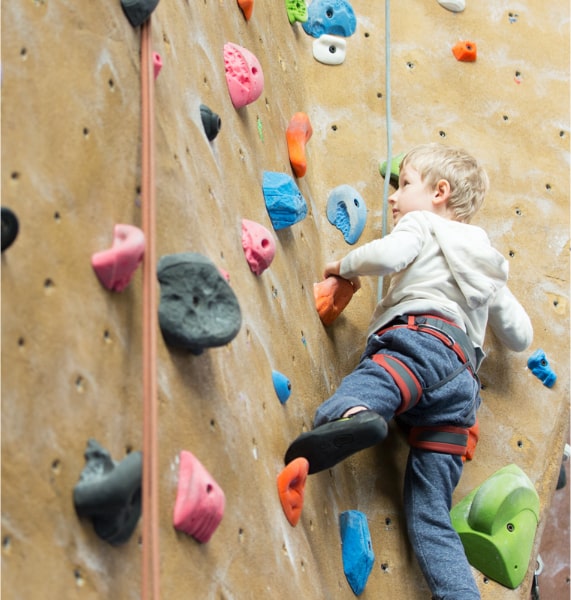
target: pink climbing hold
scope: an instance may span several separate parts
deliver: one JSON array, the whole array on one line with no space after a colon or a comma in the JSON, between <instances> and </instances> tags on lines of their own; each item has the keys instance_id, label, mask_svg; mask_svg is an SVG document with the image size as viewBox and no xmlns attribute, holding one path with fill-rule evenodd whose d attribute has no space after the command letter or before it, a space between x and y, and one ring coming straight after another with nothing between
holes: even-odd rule
<instances>
[{"instance_id":1,"label":"pink climbing hold","mask_svg":"<svg viewBox=\"0 0 571 600\"><path fill-rule=\"evenodd\" d=\"M123 224L116 224L114 228L114 236L112 248L92 255L91 262L93 268L102 285L109 290L120 292L124 290L130 282L133 275L143 258L145 247L145 237L143 231L135 226Z\"/></svg>"},{"instance_id":2,"label":"pink climbing hold","mask_svg":"<svg viewBox=\"0 0 571 600\"><path fill-rule=\"evenodd\" d=\"M229 42L224 45L224 58L226 79L232 103L236 109L240 108L255 101L261 95L264 85L264 76L260 63L254 54L247 49L236 44Z\"/></svg>"},{"instance_id":3,"label":"pink climbing hold","mask_svg":"<svg viewBox=\"0 0 571 600\"><path fill-rule=\"evenodd\" d=\"M163 65L162 60L162 59L159 53L155 52L153 54L153 63L154 79L156 80Z\"/></svg>"},{"instance_id":4,"label":"pink climbing hold","mask_svg":"<svg viewBox=\"0 0 571 600\"><path fill-rule=\"evenodd\" d=\"M252 272L256 275L261 275L270 265L275 255L276 249L275 241L272 235L268 229L262 225L246 219L242 219L242 245L246 259Z\"/></svg>"},{"instance_id":5,"label":"pink climbing hold","mask_svg":"<svg viewBox=\"0 0 571 600\"><path fill-rule=\"evenodd\" d=\"M174 509L173 522L175 528L193 537L199 542L204 543L208 542L222 520L225 506L225 496L223 491L201 463L191 452L181 450L180 455L178 490Z\"/></svg>"}]
</instances>

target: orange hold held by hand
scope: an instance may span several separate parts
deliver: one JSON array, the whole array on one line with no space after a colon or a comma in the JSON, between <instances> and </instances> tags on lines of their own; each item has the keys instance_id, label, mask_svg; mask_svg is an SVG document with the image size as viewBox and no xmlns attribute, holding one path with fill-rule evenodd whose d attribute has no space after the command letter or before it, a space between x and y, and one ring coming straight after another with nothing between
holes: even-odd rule
<instances>
[{"instance_id":1,"label":"orange hold held by hand","mask_svg":"<svg viewBox=\"0 0 571 600\"><path fill-rule=\"evenodd\" d=\"M327 326L333 323L350 301L354 293L354 287L350 281L338 276L331 276L318 283L314 283L314 297L316 308L323 325Z\"/></svg>"},{"instance_id":2,"label":"orange hold held by hand","mask_svg":"<svg viewBox=\"0 0 571 600\"><path fill-rule=\"evenodd\" d=\"M459 41L452 49L453 54L458 61L467 62L472 62L476 61L477 53L477 47L475 42L465 40L467 41Z\"/></svg>"},{"instance_id":3,"label":"orange hold held by hand","mask_svg":"<svg viewBox=\"0 0 571 600\"><path fill-rule=\"evenodd\" d=\"M295 175L300 178L305 175L307 166L305 148L306 144L312 136L313 131L307 113L299 112L294 114L289 123L286 132L286 137L290 162Z\"/></svg>"},{"instance_id":4,"label":"orange hold held by hand","mask_svg":"<svg viewBox=\"0 0 571 600\"><path fill-rule=\"evenodd\" d=\"M289 523L294 527L297 525L302 511L304 498L305 484L308 475L309 467L309 463L307 459L303 457L298 457L288 464L280 473L277 478L277 482L278 492L283 511Z\"/></svg>"},{"instance_id":5,"label":"orange hold held by hand","mask_svg":"<svg viewBox=\"0 0 571 600\"><path fill-rule=\"evenodd\" d=\"M239 6L243 13L246 20L249 21L252 15L253 11L254 0L237 0Z\"/></svg>"}]
</instances>

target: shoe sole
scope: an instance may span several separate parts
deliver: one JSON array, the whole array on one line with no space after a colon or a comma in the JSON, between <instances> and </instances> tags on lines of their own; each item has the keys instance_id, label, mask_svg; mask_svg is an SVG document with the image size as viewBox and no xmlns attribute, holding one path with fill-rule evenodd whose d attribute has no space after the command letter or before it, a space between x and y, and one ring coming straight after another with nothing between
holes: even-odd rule
<instances>
[{"instance_id":1,"label":"shoe sole","mask_svg":"<svg viewBox=\"0 0 571 600\"><path fill-rule=\"evenodd\" d=\"M305 457L309 463L309 474L311 474L328 469L357 452L377 444L386 437L388 429L385 420L379 415L370 411L364 411L349 418L333 421L302 434L292 442L285 455L285 465L299 457Z\"/></svg>"}]
</instances>

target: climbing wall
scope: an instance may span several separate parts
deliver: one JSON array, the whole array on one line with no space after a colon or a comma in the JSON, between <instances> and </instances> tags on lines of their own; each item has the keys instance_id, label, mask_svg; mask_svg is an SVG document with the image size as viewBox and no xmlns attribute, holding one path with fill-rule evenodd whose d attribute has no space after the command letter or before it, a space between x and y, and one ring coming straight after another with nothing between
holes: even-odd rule
<instances>
[{"instance_id":1,"label":"climbing wall","mask_svg":"<svg viewBox=\"0 0 571 600\"><path fill-rule=\"evenodd\" d=\"M310 426L314 411L356 363L364 345L364 333L377 296L377 280L366 280L341 317L326 329L314 310L313 289L326 261L342 257L350 248L325 214L328 195L335 186L350 184L367 202L367 222L359 243L374 239L382 229L383 180L378 170L387 153L385 20L383 3L352 0L357 22L342 65L326 65L313 59L313 40L297 22L290 24L284 2L256 2L248 22L235 0L161 1L151 18L152 45L164 63L155 83L156 256L198 252L228 273L243 316L240 331L230 343L195 354L171 348L157 335L159 516L161 595L164 599L348 599L354 597L342 570L339 513L353 508L367 514L376 560L362 598L424 599L430 596L406 539L400 498L407 446L396 428L384 443L308 480L303 513L295 529L285 520L275 485L289 441ZM21 226L16 242L2 254L2 594L6 599L75 598L140 598L142 523L126 543L114 548L95 535L90 521L75 514L72 493L82 471L87 440L93 437L118 461L142 446L142 270L121 294L102 287L90 264L92 254L111 247L115 223L141 225L141 138L140 29L131 26L118 1L90 3L65 0L4 2L2 24L2 205L15 211ZM541 509L537 548L558 475L569 418L569 10L568 2L468 0L465 12L452 13L433 0L401 0L390 7L391 131L393 154L430 140L465 147L482 160L491 178L491 192L475 223L487 229L495 246L510 259L510 286L529 312L536 332L532 347L523 354L508 352L489 334L482 376L484 403L480 413L481 437L475 460L468 464L454 499L458 501L502 466L515 463L527 473L539 493ZM223 519L209 542L202 544L172 527L180 450L192 451L224 491L227 500ZM309 209L305 220L275 233L261 191L264 170L292 174L285 135L289 119L298 111L307 112L314 132L307 144L307 174L296 181ZM233 108L225 78L223 48L228 41L246 47L257 57L265 75L262 96L242 109ZM277 252L271 266L258 277L251 272L241 246L241 219L250 219L272 230ZM533 562L521 587L511 591L474 571L483 598L529 598ZM549 389L525 366L530 353L543 348L558 381ZM199 114L202 103L220 115L221 129L215 140L208 142ZM477 61L460 63L450 50L461 39L477 44ZM273 369L289 378L292 393L285 404L279 402L272 381Z\"/></svg>"}]
</instances>

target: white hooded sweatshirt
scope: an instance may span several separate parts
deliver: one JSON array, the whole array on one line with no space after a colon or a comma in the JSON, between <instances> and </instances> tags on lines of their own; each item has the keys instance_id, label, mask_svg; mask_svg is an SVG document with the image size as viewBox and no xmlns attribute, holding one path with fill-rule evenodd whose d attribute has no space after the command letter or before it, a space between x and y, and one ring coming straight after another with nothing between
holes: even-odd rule
<instances>
[{"instance_id":1,"label":"white hooded sweatshirt","mask_svg":"<svg viewBox=\"0 0 571 600\"><path fill-rule=\"evenodd\" d=\"M492 247L487 234L479 227L446 219L427 211L414 211L403 216L390 234L353 250L341 261L340 275L345 278L360 276L391 276L388 292L376 306L367 335L373 334L398 316L407 314L430 314L443 317L457 324L467 333L475 347L482 349L487 321L499 339L511 350L523 351L531 344L533 332L530 320L524 309L507 287L508 263L502 255Z\"/></svg>"}]
</instances>

